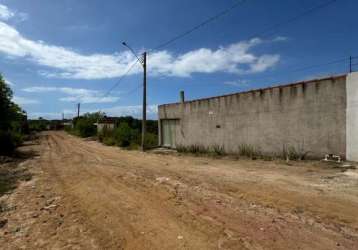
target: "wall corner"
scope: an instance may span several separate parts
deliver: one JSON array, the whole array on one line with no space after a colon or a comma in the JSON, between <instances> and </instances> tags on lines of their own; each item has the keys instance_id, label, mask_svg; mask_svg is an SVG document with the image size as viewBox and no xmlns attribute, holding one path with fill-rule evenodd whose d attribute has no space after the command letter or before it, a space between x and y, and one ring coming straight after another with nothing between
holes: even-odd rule
<instances>
[{"instance_id":1,"label":"wall corner","mask_svg":"<svg viewBox=\"0 0 358 250\"><path fill-rule=\"evenodd\" d=\"M350 161L358 161L358 72L354 72L348 74L346 78L346 93L347 97L346 118L346 159Z\"/></svg>"}]
</instances>

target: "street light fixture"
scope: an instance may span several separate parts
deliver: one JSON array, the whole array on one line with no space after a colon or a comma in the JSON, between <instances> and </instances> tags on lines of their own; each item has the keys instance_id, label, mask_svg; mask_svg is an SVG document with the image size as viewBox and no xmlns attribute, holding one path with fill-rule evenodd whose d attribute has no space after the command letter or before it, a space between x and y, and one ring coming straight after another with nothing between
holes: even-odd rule
<instances>
[{"instance_id":1,"label":"street light fixture","mask_svg":"<svg viewBox=\"0 0 358 250\"><path fill-rule=\"evenodd\" d=\"M143 61L139 58L135 52L126 42L122 42L122 46L123 45L131 51L133 55L137 58L138 62L143 66Z\"/></svg>"}]
</instances>

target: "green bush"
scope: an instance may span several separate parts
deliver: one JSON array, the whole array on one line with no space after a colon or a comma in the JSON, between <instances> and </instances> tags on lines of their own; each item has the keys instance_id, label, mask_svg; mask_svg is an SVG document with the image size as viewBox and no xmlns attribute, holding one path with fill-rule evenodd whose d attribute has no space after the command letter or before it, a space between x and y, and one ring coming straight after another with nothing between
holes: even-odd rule
<instances>
[{"instance_id":1,"label":"green bush","mask_svg":"<svg viewBox=\"0 0 358 250\"><path fill-rule=\"evenodd\" d=\"M64 127L64 130L69 133L72 131L72 127L68 125Z\"/></svg>"},{"instance_id":2,"label":"green bush","mask_svg":"<svg viewBox=\"0 0 358 250\"><path fill-rule=\"evenodd\" d=\"M15 142L14 141L10 132L1 131L0 129L0 154L3 155L10 155L14 150L16 146Z\"/></svg>"},{"instance_id":3,"label":"green bush","mask_svg":"<svg viewBox=\"0 0 358 250\"><path fill-rule=\"evenodd\" d=\"M29 129L30 131L34 131L38 132L47 130L47 126L51 123L49 121L41 118L37 120L30 120L28 121L29 125Z\"/></svg>"},{"instance_id":4,"label":"green bush","mask_svg":"<svg viewBox=\"0 0 358 250\"><path fill-rule=\"evenodd\" d=\"M21 133L13 132L14 131L10 132L2 131L0 129L0 155L10 155L15 149L17 147L21 145L23 141L23 137Z\"/></svg>"},{"instance_id":5,"label":"green bush","mask_svg":"<svg viewBox=\"0 0 358 250\"><path fill-rule=\"evenodd\" d=\"M108 146L114 146L116 143L115 139L112 137L104 137L102 141L103 143L104 144Z\"/></svg>"},{"instance_id":6,"label":"green bush","mask_svg":"<svg viewBox=\"0 0 358 250\"><path fill-rule=\"evenodd\" d=\"M106 139L104 138L112 137L113 139L114 135L113 129L110 129L106 127L105 127L99 132L98 132L97 136L99 141L102 142Z\"/></svg>"},{"instance_id":7,"label":"green bush","mask_svg":"<svg viewBox=\"0 0 358 250\"><path fill-rule=\"evenodd\" d=\"M17 146L21 145L22 141L22 133L26 132L27 128L27 117L25 112L16 104L12 101L13 93L9 86L6 83L4 79L0 73L0 155L10 155L14 151Z\"/></svg>"},{"instance_id":8,"label":"green bush","mask_svg":"<svg viewBox=\"0 0 358 250\"><path fill-rule=\"evenodd\" d=\"M136 138L136 134L135 130L131 129L129 125L127 123L123 122L114 130L114 137L117 145L121 147L126 147L130 146L130 145L134 138L135 140Z\"/></svg>"},{"instance_id":9,"label":"green bush","mask_svg":"<svg viewBox=\"0 0 358 250\"><path fill-rule=\"evenodd\" d=\"M75 125L75 129L77 133L80 137L88 137L95 136L97 132L96 126L95 126L91 120L85 118L81 118L77 120Z\"/></svg>"},{"instance_id":10,"label":"green bush","mask_svg":"<svg viewBox=\"0 0 358 250\"><path fill-rule=\"evenodd\" d=\"M145 140L145 144L146 148L150 148L157 147L158 145L158 136L156 134L150 133L146 133Z\"/></svg>"},{"instance_id":11,"label":"green bush","mask_svg":"<svg viewBox=\"0 0 358 250\"><path fill-rule=\"evenodd\" d=\"M11 135L13 141L15 145L15 147L17 147L21 145L22 145L23 141L23 137L25 137L19 132L12 132Z\"/></svg>"}]
</instances>

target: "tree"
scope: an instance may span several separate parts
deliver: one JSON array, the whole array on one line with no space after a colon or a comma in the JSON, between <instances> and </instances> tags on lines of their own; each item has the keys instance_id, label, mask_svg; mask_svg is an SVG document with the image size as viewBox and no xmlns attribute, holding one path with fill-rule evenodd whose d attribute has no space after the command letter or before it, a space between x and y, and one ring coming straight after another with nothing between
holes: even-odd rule
<instances>
[{"instance_id":1,"label":"tree","mask_svg":"<svg viewBox=\"0 0 358 250\"><path fill-rule=\"evenodd\" d=\"M6 84L4 79L3 78L1 74L0 77L0 130L8 130L10 127L11 118L13 114L12 109L12 105L13 106L11 101L12 97L12 92L8 85Z\"/></svg>"},{"instance_id":2,"label":"tree","mask_svg":"<svg viewBox=\"0 0 358 250\"><path fill-rule=\"evenodd\" d=\"M12 152L14 148L20 144L22 140L21 135L23 129L27 119L26 114L18 105L12 102L13 93L9 86L6 83L2 75L0 73L0 154L8 154Z\"/></svg>"}]
</instances>

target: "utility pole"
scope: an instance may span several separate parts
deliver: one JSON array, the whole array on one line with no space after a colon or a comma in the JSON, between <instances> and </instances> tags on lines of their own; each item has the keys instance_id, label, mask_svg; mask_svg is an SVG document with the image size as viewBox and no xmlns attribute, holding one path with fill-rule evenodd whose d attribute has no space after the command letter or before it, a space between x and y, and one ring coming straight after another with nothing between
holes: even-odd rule
<instances>
[{"instance_id":1,"label":"utility pole","mask_svg":"<svg viewBox=\"0 0 358 250\"><path fill-rule=\"evenodd\" d=\"M349 59L350 63L349 68L349 72L352 73L352 57L351 55Z\"/></svg>"},{"instance_id":2,"label":"utility pole","mask_svg":"<svg viewBox=\"0 0 358 250\"><path fill-rule=\"evenodd\" d=\"M146 89L146 77L146 66L147 54L145 51L143 54L143 93L143 98L142 123L142 135L141 148L143 152L145 149L145 143L146 125L146 115L147 109L146 94L147 96Z\"/></svg>"},{"instance_id":3,"label":"utility pole","mask_svg":"<svg viewBox=\"0 0 358 250\"><path fill-rule=\"evenodd\" d=\"M77 106L77 118L79 118L80 114L80 103L78 103Z\"/></svg>"},{"instance_id":4,"label":"utility pole","mask_svg":"<svg viewBox=\"0 0 358 250\"><path fill-rule=\"evenodd\" d=\"M143 66L143 98L142 117L142 131L141 150L144 151L145 151L145 141L146 127L146 123L147 103L146 99L147 95L146 91L147 79L147 52L145 52L143 53L143 57L144 58L140 59L135 52L126 42L122 42L122 46L123 45L129 49L137 59L139 63Z\"/></svg>"}]
</instances>

